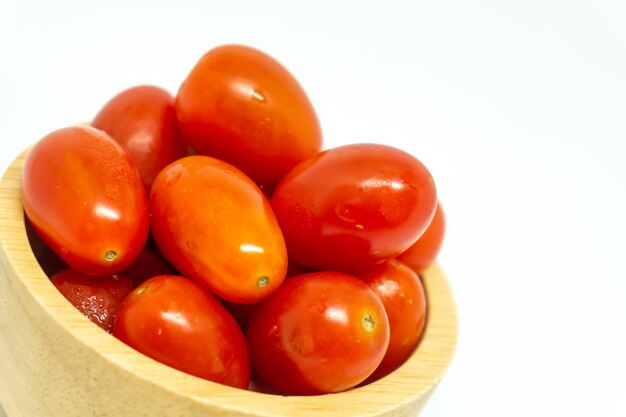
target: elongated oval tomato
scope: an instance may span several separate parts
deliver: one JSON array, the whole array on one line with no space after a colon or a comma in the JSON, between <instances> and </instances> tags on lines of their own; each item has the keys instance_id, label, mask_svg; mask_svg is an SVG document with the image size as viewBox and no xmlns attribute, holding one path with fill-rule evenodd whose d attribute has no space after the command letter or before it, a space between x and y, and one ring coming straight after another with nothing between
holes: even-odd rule
<instances>
[{"instance_id":1,"label":"elongated oval tomato","mask_svg":"<svg viewBox=\"0 0 626 417\"><path fill-rule=\"evenodd\" d=\"M167 365L196 376L216 382L244 389L249 386L250 370L247 346L242 332L235 321L219 302L199 284L180 276L161 275L149 279L127 296L119 310L114 325L114 335L130 346L150 357Z\"/></svg>"},{"instance_id":2,"label":"elongated oval tomato","mask_svg":"<svg viewBox=\"0 0 626 417\"><path fill-rule=\"evenodd\" d=\"M104 275L118 272L132 263L140 254L147 239L149 230L149 216L147 199L138 170L128 153L105 133L94 128L77 126L58 130L41 139L30 151L24 162L22 180L24 209L33 226L44 242L70 266L78 271L93 275Z\"/></svg>"},{"instance_id":3,"label":"elongated oval tomato","mask_svg":"<svg viewBox=\"0 0 626 417\"><path fill-rule=\"evenodd\" d=\"M170 163L187 155L187 148L178 128L173 96L168 92L156 86L138 86L123 91L109 101L100 111L93 121L92 126L106 132L126 149L136 163L142 178L143 183L148 193L155 178L160 171Z\"/></svg>"},{"instance_id":4,"label":"elongated oval tomato","mask_svg":"<svg viewBox=\"0 0 626 417\"><path fill-rule=\"evenodd\" d=\"M64 295L67 300L90 320L111 334L115 318L123 300L132 290L131 282L126 276L116 274L98 277L84 274L69 268L55 275L52 279L53 285Z\"/></svg>"},{"instance_id":5,"label":"elongated oval tomato","mask_svg":"<svg viewBox=\"0 0 626 417\"><path fill-rule=\"evenodd\" d=\"M183 134L188 144L199 154L213 156L235 165L260 185L274 186L293 166L317 152L321 149L321 130L314 109L302 88L286 68L265 53L249 47L237 45L226 45L211 50L203 56L192 70L180 88L176 100L176 110Z\"/></svg>"},{"instance_id":6,"label":"elongated oval tomato","mask_svg":"<svg viewBox=\"0 0 626 417\"><path fill-rule=\"evenodd\" d=\"M445 232L445 216L440 203L438 203L434 217L426 230L420 238L408 249L398 256L398 259L418 273L422 273L427 268L434 262L441 248Z\"/></svg>"},{"instance_id":7,"label":"elongated oval tomato","mask_svg":"<svg viewBox=\"0 0 626 417\"><path fill-rule=\"evenodd\" d=\"M407 266L396 260L392 259L371 269L361 272L356 276L361 279L376 293L383 303L389 320L390 332L390 340L388 349L381 363L372 376L375 380L382 377L394 370L409 358L417 346L424 328L426 317L426 298L423 286L417 274Z\"/></svg>"},{"instance_id":8,"label":"elongated oval tomato","mask_svg":"<svg viewBox=\"0 0 626 417\"><path fill-rule=\"evenodd\" d=\"M288 280L273 294L259 305L247 328L247 338L251 355L252 366L261 379L284 394L317 394L343 391L360 383L372 373L383 358L389 342L388 320L383 305L374 292L365 284L353 276L336 272L318 272L294 277Z\"/></svg>"},{"instance_id":9,"label":"elongated oval tomato","mask_svg":"<svg viewBox=\"0 0 626 417\"><path fill-rule=\"evenodd\" d=\"M272 205L285 237L290 257L300 264L319 270L350 271L367 268L396 256L410 246L421 236L434 214L436 206L436 191L433 179L424 165L411 155L392 147L374 144L354 144L331 149L315 155L292 170L279 184L272 198Z\"/></svg>"},{"instance_id":10,"label":"elongated oval tomato","mask_svg":"<svg viewBox=\"0 0 626 417\"><path fill-rule=\"evenodd\" d=\"M284 279L287 267L287 255L283 237L268 200L255 184L238 169L227 163L210 157L197 155L187 157L173 163L162 171L153 184L150 203L152 215L151 219L153 235L162 254L181 273L200 282L217 295L229 301L241 303L252 303L263 299L277 288Z\"/></svg>"}]
</instances>

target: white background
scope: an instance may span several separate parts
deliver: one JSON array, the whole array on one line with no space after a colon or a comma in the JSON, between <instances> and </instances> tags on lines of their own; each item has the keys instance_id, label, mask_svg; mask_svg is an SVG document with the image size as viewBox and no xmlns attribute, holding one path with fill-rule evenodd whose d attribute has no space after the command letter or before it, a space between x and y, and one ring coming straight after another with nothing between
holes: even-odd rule
<instances>
[{"instance_id":1,"label":"white background","mask_svg":"<svg viewBox=\"0 0 626 417\"><path fill-rule=\"evenodd\" d=\"M174 92L195 62L206 50L223 43L244 43L267 51L289 68L305 87L320 117L327 147L358 141L380 142L408 149L432 170L448 220L447 238L440 259L452 285L458 306L460 333L456 357L442 383L423 412L423 416L626 416L626 67L626 3L622 0L525 0L450 0L402 2L324 1L308 2L242 1L74 1L0 0L0 168L2 172L21 150L54 129L91 119L104 103L120 90L138 84L157 84Z\"/></svg>"}]
</instances>

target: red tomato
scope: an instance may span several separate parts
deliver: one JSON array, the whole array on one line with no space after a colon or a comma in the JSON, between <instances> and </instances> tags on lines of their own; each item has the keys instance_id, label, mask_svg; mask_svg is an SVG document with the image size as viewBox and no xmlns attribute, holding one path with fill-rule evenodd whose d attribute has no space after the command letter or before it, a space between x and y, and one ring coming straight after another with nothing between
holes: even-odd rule
<instances>
[{"instance_id":1,"label":"red tomato","mask_svg":"<svg viewBox=\"0 0 626 417\"><path fill-rule=\"evenodd\" d=\"M245 339L236 322L218 301L200 285L184 277L163 275L149 279L131 293L124 301L115 321L114 335L133 348L156 360L174 368L205 379L239 388L248 388L250 371L248 354Z\"/></svg>"},{"instance_id":2,"label":"red tomato","mask_svg":"<svg viewBox=\"0 0 626 417\"><path fill-rule=\"evenodd\" d=\"M45 245L34 229L29 219L25 216L25 227L28 240L34 255L45 274L49 277L51 277L63 270L68 268L67 266L60 257L53 252L49 247Z\"/></svg>"},{"instance_id":3,"label":"red tomato","mask_svg":"<svg viewBox=\"0 0 626 417\"><path fill-rule=\"evenodd\" d=\"M260 378L270 385L286 394L315 394L337 392L351 388L366 379L375 369L383 358L389 342L389 329L387 317L381 302L373 291L366 284L351 276L336 272L319 272L299 276L289 279L271 296L259 306L247 329L247 335L253 368Z\"/></svg>"},{"instance_id":4,"label":"red tomato","mask_svg":"<svg viewBox=\"0 0 626 417\"><path fill-rule=\"evenodd\" d=\"M221 298L238 303L253 303L264 298L276 289L284 281L287 265L287 255L283 237L268 200L255 184L239 170L225 162L206 156L189 156L170 165L160 173L153 185L151 194L152 232L161 252L169 262L183 274L200 282Z\"/></svg>"},{"instance_id":5,"label":"red tomato","mask_svg":"<svg viewBox=\"0 0 626 417\"><path fill-rule=\"evenodd\" d=\"M177 271L159 254L157 250L146 246L136 261L123 271L121 273L129 278L135 288L148 279L160 275L178 275Z\"/></svg>"},{"instance_id":6,"label":"red tomato","mask_svg":"<svg viewBox=\"0 0 626 417\"><path fill-rule=\"evenodd\" d=\"M426 299L423 286L417 274L408 267L394 259L377 266L370 270L362 272L357 276L365 282L379 297L383 303L389 320L390 332L390 339L389 346L383 360L373 376L377 379L393 371L404 362L414 351L421 336L424 327L426 315Z\"/></svg>"},{"instance_id":7,"label":"red tomato","mask_svg":"<svg viewBox=\"0 0 626 417\"><path fill-rule=\"evenodd\" d=\"M151 86L138 86L122 92L109 101L101 110L92 123L92 126L107 133L127 150L137 165L144 185L148 193L157 174L170 163L187 155L187 147L179 131L174 106L174 99L172 95L159 87Z\"/></svg>"},{"instance_id":8,"label":"red tomato","mask_svg":"<svg viewBox=\"0 0 626 417\"><path fill-rule=\"evenodd\" d=\"M87 275L71 269L66 269L53 277L52 282L55 286L65 297L75 307L89 319L107 332L112 333L115 317L123 300L132 290L130 281L122 275L112 275L97 277Z\"/></svg>"},{"instance_id":9,"label":"red tomato","mask_svg":"<svg viewBox=\"0 0 626 417\"><path fill-rule=\"evenodd\" d=\"M434 216L429 226L417 242L410 247L397 258L418 273L421 273L434 262L438 254L442 244L445 232L445 217L440 203L439 202Z\"/></svg>"},{"instance_id":10,"label":"red tomato","mask_svg":"<svg viewBox=\"0 0 626 417\"><path fill-rule=\"evenodd\" d=\"M433 179L425 166L411 155L389 146L370 144L354 144L340 147L321 152L294 168L279 184L272 198L272 205L285 237L290 258L303 265L319 270L332 270L349 271L367 268L396 256L413 244L421 235L431 220L436 208L436 191Z\"/></svg>"},{"instance_id":11,"label":"red tomato","mask_svg":"<svg viewBox=\"0 0 626 417\"><path fill-rule=\"evenodd\" d=\"M292 167L320 150L322 141L319 123L311 103L296 79L278 62L262 52L252 48L238 45L226 45L211 50L200 59L180 88L176 100L176 109L183 134L187 142L197 153L216 157L235 165L259 184L271 185L277 183Z\"/></svg>"},{"instance_id":12,"label":"red tomato","mask_svg":"<svg viewBox=\"0 0 626 417\"><path fill-rule=\"evenodd\" d=\"M44 242L72 268L91 275L104 275L119 272L130 264L139 256L147 239L149 230L149 218L147 198L136 166L126 151L105 133L91 127L71 127L55 131L42 139L31 149L24 163L22 179L24 210Z\"/></svg>"}]
</instances>

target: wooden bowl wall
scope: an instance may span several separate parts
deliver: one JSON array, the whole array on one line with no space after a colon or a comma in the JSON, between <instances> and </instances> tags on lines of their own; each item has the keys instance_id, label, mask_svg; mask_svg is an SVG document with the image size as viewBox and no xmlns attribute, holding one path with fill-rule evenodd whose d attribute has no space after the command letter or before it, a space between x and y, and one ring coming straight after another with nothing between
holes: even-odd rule
<instances>
[{"instance_id":1,"label":"wooden bowl wall","mask_svg":"<svg viewBox=\"0 0 626 417\"><path fill-rule=\"evenodd\" d=\"M257 416L274 417L391 416L397 417L415 415L419 412L443 375L452 358L456 343L457 323L454 302L446 280L439 267L434 266L424 273L423 279L429 302L427 321L422 341L410 359L396 371L377 382L342 393L316 396L280 396L236 389L194 377L161 364L135 351L99 328L79 313L53 286L38 264L27 240L21 198L21 173L26 151L13 162L0 182L0 400L8 417L82 417L86 415L124 417L157 416L204 417L248 417Z\"/></svg>"}]
</instances>

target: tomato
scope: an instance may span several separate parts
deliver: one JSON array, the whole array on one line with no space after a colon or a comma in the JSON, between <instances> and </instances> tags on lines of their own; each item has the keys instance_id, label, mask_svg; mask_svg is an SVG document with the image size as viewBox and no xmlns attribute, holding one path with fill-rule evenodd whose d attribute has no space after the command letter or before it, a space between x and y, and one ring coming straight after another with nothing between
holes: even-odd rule
<instances>
[{"instance_id":1,"label":"tomato","mask_svg":"<svg viewBox=\"0 0 626 417\"><path fill-rule=\"evenodd\" d=\"M240 388L248 388L250 376L250 368L247 347L243 334L235 321L218 301L198 283L180 276L162 275L149 279L127 296L118 312L114 327L114 335L133 348L158 361L189 374L220 383Z\"/></svg>"},{"instance_id":2,"label":"tomato","mask_svg":"<svg viewBox=\"0 0 626 417\"><path fill-rule=\"evenodd\" d=\"M340 147L321 152L294 168L279 184L272 198L272 205L286 241L290 258L303 265L319 270L331 270L348 271L367 268L396 256L413 244L422 234L432 219L436 206L436 191L433 179L424 165L412 156L400 150L388 146L373 144L355 144Z\"/></svg>"},{"instance_id":3,"label":"tomato","mask_svg":"<svg viewBox=\"0 0 626 417\"><path fill-rule=\"evenodd\" d=\"M221 300L223 304L236 320L242 329L246 329L252 317L256 314L256 310L262 301L250 304L243 304L230 302L226 300ZM288 259L288 264L285 279L287 279L307 273L314 272L313 270L302 266Z\"/></svg>"},{"instance_id":4,"label":"tomato","mask_svg":"<svg viewBox=\"0 0 626 417\"><path fill-rule=\"evenodd\" d=\"M52 282L68 301L89 319L107 332L112 333L115 317L123 300L132 290L130 281L122 275L112 275L96 277L79 272L72 269L66 269L52 277Z\"/></svg>"},{"instance_id":5,"label":"tomato","mask_svg":"<svg viewBox=\"0 0 626 417\"><path fill-rule=\"evenodd\" d=\"M33 253L44 273L49 277L51 277L63 270L68 268L67 266L60 257L53 252L49 247L45 245L34 229L29 219L25 216L25 227L27 238Z\"/></svg>"},{"instance_id":6,"label":"tomato","mask_svg":"<svg viewBox=\"0 0 626 417\"><path fill-rule=\"evenodd\" d=\"M176 109L181 129L188 144L199 154L213 156L235 165L259 184L269 185L276 184L292 167L320 150L322 142L320 125L312 105L301 86L285 67L271 57L253 48L237 45L226 45L211 50L200 59L181 86L176 99Z\"/></svg>"},{"instance_id":7,"label":"tomato","mask_svg":"<svg viewBox=\"0 0 626 417\"><path fill-rule=\"evenodd\" d=\"M422 334L426 317L426 299L423 286L417 274L407 266L394 259L360 273L356 276L363 280L379 297L383 303L389 320L390 332L390 343L384 358L372 377L376 379L388 374L402 364L414 351Z\"/></svg>"},{"instance_id":8,"label":"tomato","mask_svg":"<svg viewBox=\"0 0 626 417\"><path fill-rule=\"evenodd\" d=\"M169 262L184 275L199 281L219 297L238 303L253 303L264 298L280 286L285 277L287 265L287 255L283 237L268 200L255 184L239 170L228 163L206 156L189 156L171 164L160 173L153 185L151 194L152 232L160 251Z\"/></svg>"},{"instance_id":9,"label":"tomato","mask_svg":"<svg viewBox=\"0 0 626 417\"><path fill-rule=\"evenodd\" d=\"M388 320L382 304L376 295L366 284L350 275L336 272L318 272L294 277L288 280L271 296L260 304L247 328L247 338L250 350L252 367L262 380L285 394L315 394L337 392L351 388L366 379L375 369L383 358L389 342L389 331Z\"/></svg>"},{"instance_id":10,"label":"tomato","mask_svg":"<svg viewBox=\"0 0 626 417\"><path fill-rule=\"evenodd\" d=\"M105 133L90 127L70 127L55 131L42 139L31 149L24 162L22 180L24 209L33 226L44 242L72 268L91 275L104 275L118 272L132 263L141 253L149 232L149 218L147 198L137 168L128 153Z\"/></svg>"},{"instance_id":11,"label":"tomato","mask_svg":"<svg viewBox=\"0 0 626 417\"><path fill-rule=\"evenodd\" d=\"M187 155L187 147L179 131L177 122L173 96L163 89L153 86L138 86L123 91L108 102L100 111L93 121L92 126L107 133L127 150L137 165L144 185L148 193L157 174L170 163Z\"/></svg>"},{"instance_id":12,"label":"tomato","mask_svg":"<svg viewBox=\"0 0 626 417\"><path fill-rule=\"evenodd\" d=\"M138 286L149 278L159 275L178 275L177 271L160 255L156 249L146 246L139 256L128 268L124 269L121 273L130 279L134 288Z\"/></svg>"},{"instance_id":13,"label":"tomato","mask_svg":"<svg viewBox=\"0 0 626 417\"><path fill-rule=\"evenodd\" d=\"M407 265L419 274L421 273L434 262L441 248L445 232L445 218L443 210L439 202L434 216L429 226L420 238L410 247L404 252L398 256L398 259Z\"/></svg>"}]
</instances>

